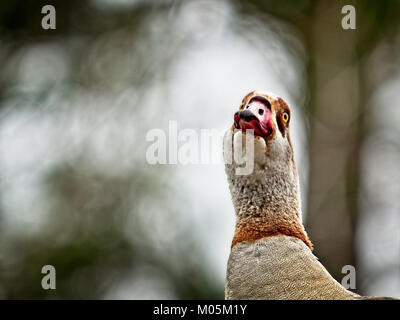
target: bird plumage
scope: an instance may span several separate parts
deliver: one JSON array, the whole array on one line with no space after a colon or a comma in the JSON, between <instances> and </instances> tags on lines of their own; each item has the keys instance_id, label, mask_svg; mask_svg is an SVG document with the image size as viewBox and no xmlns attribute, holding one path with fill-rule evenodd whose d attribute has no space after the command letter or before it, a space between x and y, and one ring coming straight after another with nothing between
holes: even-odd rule
<instances>
[{"instance_id":1,"label":"bird plumage","mask_svg":"<svg viewBox=\"0 0 400 320\"><path fill-rule=\"evenodd\" d=\"M281 236L267 237L251 242L243 242L233 247L228 263L227 279L225 291L225 299L293 299L297 300L308 299L355 299L359 296L340 285L327 271L312 253L309 247L301 240L296 237L283 235Z\"/></svg>"}]
</instances>

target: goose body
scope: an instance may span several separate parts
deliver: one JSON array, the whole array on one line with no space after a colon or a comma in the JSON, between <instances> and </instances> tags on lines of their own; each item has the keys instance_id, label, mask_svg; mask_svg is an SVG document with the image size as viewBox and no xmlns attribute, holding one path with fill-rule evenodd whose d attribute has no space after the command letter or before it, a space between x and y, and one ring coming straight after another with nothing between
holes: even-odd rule
<instances>
[{"instance_id":1,"label":"goose body","mask_svg":"<svg viewBox=\"0 0 400 320\"><path fill-rule=\"evenodd\" d=\"M345 300L358 298L359 296L341 286L328 272L313 254L308 246L301 240L295 237L283 235L263 238L257 241L238 244L232 248L228 263L225 293L225 298L237 300L244 299L293 299L297 300L310 299L338 299Z\"/></svg>"}]
</instances>

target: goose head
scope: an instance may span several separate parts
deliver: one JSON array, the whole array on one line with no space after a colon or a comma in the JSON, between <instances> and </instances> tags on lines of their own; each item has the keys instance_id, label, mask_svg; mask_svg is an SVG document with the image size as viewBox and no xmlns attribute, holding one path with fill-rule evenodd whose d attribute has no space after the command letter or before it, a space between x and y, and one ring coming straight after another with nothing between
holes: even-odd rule
<instances>
[{"instance_id":1,"label":"goose head","mask_svg":"<svg viewBox=\"0 0 400 320\"><path fill-rule=\"evenodd\" d=\"M227 133L228 138L232 140L232 144L225 145L232 145L232 155L237 148L241 148L242 153L245 154L249 146L245 141L246 135L252 135L248 141L253 143L251 153L247 155L245 160L240 163L233 162L234 167L240 166L245 162L253 161L255 169L263 169L277 170L281 167L285 167L285 170L289 170L293 175L297 175L294 160L294 152L290 137L291 109L285 100L279 97L270 94L253 91L246 95L243 99L238 110L233 114L233 125ZM228 156L232 156L229 152Z\"/></svg>"}]
</instances>

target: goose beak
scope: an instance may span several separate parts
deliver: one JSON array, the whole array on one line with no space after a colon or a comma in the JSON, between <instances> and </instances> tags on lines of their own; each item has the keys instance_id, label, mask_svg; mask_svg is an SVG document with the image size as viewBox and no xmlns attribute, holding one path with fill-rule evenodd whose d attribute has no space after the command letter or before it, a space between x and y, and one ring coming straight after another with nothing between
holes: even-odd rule
<instances>
[{"instance_id":1,"label":"goose beak","mask_svg":"<svg viewBox=\"0 0 400 320\"><path fill-rule=\"evenodd\" d=\"M236 129L240 129L243 131L250 130L248 129L254 130L254 134L258 136L265 137L271 135L273 131L271 106L269 102L265 98L261 97L253 97L244 109L235 113L234 118L234 124Z\"/></svg>"}]
</instances>

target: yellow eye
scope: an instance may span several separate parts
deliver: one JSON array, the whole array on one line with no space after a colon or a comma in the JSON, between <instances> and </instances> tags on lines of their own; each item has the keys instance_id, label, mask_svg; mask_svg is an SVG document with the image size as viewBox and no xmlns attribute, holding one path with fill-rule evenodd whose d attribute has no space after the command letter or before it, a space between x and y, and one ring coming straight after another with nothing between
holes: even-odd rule
<instances>
[{"instance_id":1,"label":"yellow eye","mask_svg":"<svg viewBox=\"0 0 400 320\"><path fill-rule=\"evenodd\" d=\"M288 122L289 118L289 116L287 112L284 112L282 115L282 119L286 124Z\"/></svg>"},{"instance_id":2,"label":"yellow eye","mask_svg":"<svg viewBox=\"0 0 400 320\"><path fill-rule=\"evenodd\" d=\"M242 104L239 109L242 110L243 110L244 106L244 104Z\"/></svg>"}]
</instances>

